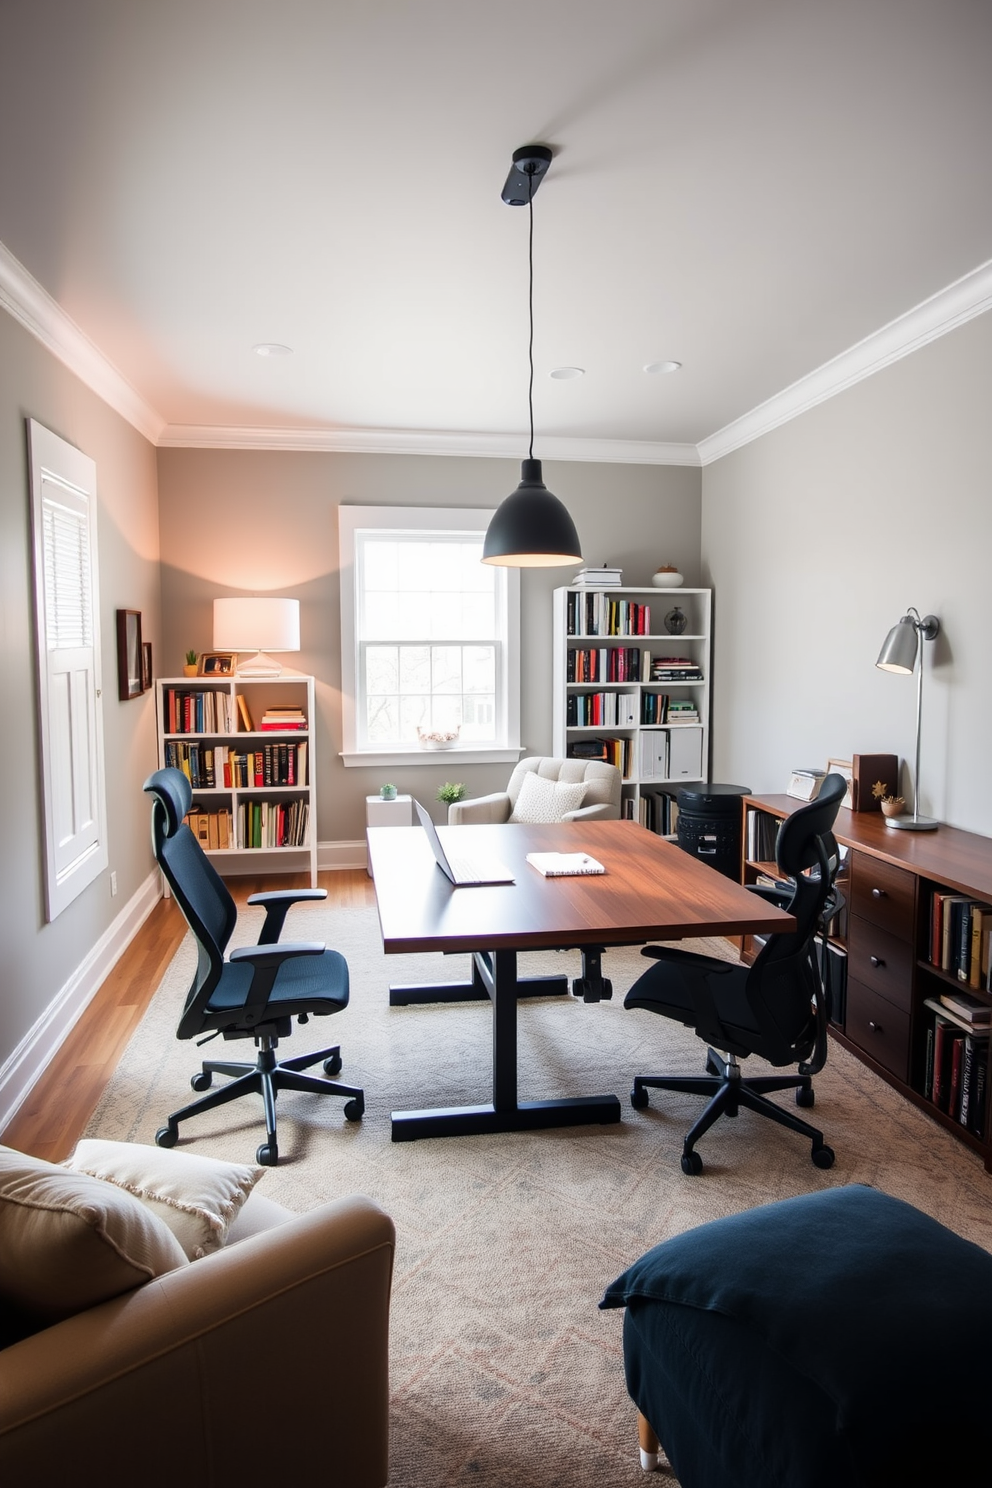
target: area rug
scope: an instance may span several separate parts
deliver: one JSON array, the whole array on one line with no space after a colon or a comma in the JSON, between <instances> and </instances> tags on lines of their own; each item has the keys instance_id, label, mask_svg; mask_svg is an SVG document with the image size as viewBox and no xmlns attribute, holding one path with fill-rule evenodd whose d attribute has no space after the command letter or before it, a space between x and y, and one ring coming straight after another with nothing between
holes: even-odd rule
<instances>
[{"instance_id":1,"label":"area rug","mask_svg":"<svg viewBox=\"0 0 992 1488\"><path fill-rule=\"evenodd\" d=\"M646 965L635 949L611 950L603 960L615 997L596 1006L562 998L527 1001L518 1009L521 1099L616 1092L624 1110L620 1125L392 1144L391 1110L488 1101L491 1016L488 1003L389 1008L389 983L465 979L468 958L383 956L375 911L320 905L293 909L287 936L325 941L348 957L352 981L351 1003L345 1013L296 1030L291 1051L341 1042L344 1080L366 1089L366 1118L350 1125L333 1099L286 1093L279 1100L280 1166L267 1171L260 1190L300 1213L340 1193L365 1192L393 1216L398 1237L391 1319L391 1478L392 1488L566 1488L603 1488L644 1483L637 1456L635 1413L624 1387L620 1314L596 1309L606 1285L647 1248L688 1227L776 1199L846 1183L868 1183L921 1207L961 1234L992 1250L991 1182L978 1159L834 1043L817 1085L814 1118L838 1156L832 1170L814 1169L806 1141L748 1113L721 1122L700 1144L704 1174L687 1178L678 1165L683 1134L701 1109L698 1097L653 1092L648 1110L633 1111L627 1098L633 1073L702 1072L704 1049L691 1033L650 1014L622 1009L623 992ZM188 1082L201 1055L173 1035L196 959L189 937L177 954L88 1127L87 1135L150 1143L167 1113L192 1098ZM263 1135L260 1101L246 1100L183 1125L180 1148L249 1161ZM522 958L527 971L579 973L578 954L548 952ZM238 923L239 942L256 935L261 912L246 910ZM726 942L694 942L695 947L733 956Z\"/></svg>"}]
</instances>

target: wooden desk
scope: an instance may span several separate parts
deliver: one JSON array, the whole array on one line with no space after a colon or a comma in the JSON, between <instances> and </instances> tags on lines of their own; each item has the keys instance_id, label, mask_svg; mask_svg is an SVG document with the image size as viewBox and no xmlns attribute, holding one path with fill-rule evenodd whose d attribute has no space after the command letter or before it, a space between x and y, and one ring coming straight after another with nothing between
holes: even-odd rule
<instances>
[{"instance_id":1,"label":"wooden desk","mask_svg":"<svg viewBox=\"0 0 992 1488\"><path fill-rule=\"evenodd\" d=\"M836 937L847 958L847 999L842 1021L830 1027L833 1036L913 1102L982 1156L987 1170L992 1171L988 1094L982 1111L969 1126L936 1106L927 1096L927 1040L933 1028L933 1012L926 1003L965 986L960 979L931 962L931 918L934 896L948 891L992 905L992 839L946 825L922 834L888 828L880 812L854 812L841 808L834 829L837 841L851 849L844 890L848 898L847 922ZM784 795L744 797L745 880L775 865L747 860L747 811L753 810L783 819L804 804ZM965 988L981 1001L992 1001L986 990Z\"/></svg>"},{"instance_id":2,"label":"wooden desk","mask_svg":"<svg viewBox=\"0 0 992 1488\"><path fill-rule=\"evenodd\" d=\"M369 828L368 841L384 947L388 954L430 951L471 953L475 977L461 995L489 997L493 1013L492 1101L476 1106L392 1113L392 1140L409 1140L424 1136L459 1135L620 1121L620 1104L615 1094L520 1103L517 1098L516 1006L525 988L516 976L518 951L579 947L596 956L605 946L713 935L742 935L794 929L794 919L634 822L595 822L549 826L495 825L440 828L442 839L460 855L503 862L516 876L514 884L455 889L435 863L425 833L419 828ZM530 851L582 851L600 860L607 871L601 876L545 879L524 860Z\"/></svg>"}]
</instances>

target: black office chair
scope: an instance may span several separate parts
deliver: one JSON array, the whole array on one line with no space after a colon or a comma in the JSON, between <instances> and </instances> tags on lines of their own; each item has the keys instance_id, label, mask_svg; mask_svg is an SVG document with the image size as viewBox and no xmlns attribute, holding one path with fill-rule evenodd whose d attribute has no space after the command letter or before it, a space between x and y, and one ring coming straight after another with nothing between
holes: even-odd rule
<instances>
[{"instance_id":1,"label":"black office chair","mask_svg":"<svg viewBox=\"0 0 992 1488\"><path fill-rule=\"evenodd\" d=\"M220 1035L226 1040L253 1038L259 1051L255 1064L206 1060L190 1082L195 1091L209 1090L214 1073L234 1076L233 1082L174 1112L156 1135L158 1146L173 1147L178 1139L178 1122L251 1093L261 1093L266 1121L266 1142L257 1149L257 1162L271 1166L278 1162L275 1103L279 1089L347 1097L343 1115L350 1121L359 1120L365 1111L363 1090L301 1072L321 1061L327 1076L337 1075L342 1065L339 1045L280 1062L274 1053L279 1039L290 1034L294 1017L304 1024L311 1017L341 1012L349 1001L349 972L344 957L319 942L277 943L289 908L294 902L326 899L326 890L286 890L252 894L246 902L265 906L266 917L256 946L236 948L225 961L224 954L238 916L232 897L184 820L191 803L191 786L182 771L169 768L154 772L142 787L153 798L152 837L154 854L197 941L198 963L177 1030L178 1039Z\"/></svg>"},{"instance_id":2,"label":"black office chair","mask_svg":"<svg viewBox=\"0 0 992 1488\"><path fill-rule=\"evenodd\" d=\"M702 1172L702 1161L694 1145L722 1114L735 1118L742 1106L810 1138L814 1165L828 1169L835 1156L819 1130L765 1097L769 1093L793 1088L798 1107L814 1105L812 1078L826 1063L828 1011L813 940L829 908L840 854L831 829L847 785L842 776L828 774L816 799L787 817L779 831L776 855L779 870L792 883L786 906L797 922L796 932L770 935L750 967L667 947L644 947L641 953L659 962L636 981L625 997L625 1007L645 1009L688 1025L709 1045L706 1062L707 1075L695 1077L635 1076L630 1103L637 1109L648 1105L648 1088L706 1094L712 1098L684 1139L681 1168L689 1176ZM738 1058L757 1054L776 1067L798 1065L798 1074L743 1079Z\"/></svg>"}]
</instances>

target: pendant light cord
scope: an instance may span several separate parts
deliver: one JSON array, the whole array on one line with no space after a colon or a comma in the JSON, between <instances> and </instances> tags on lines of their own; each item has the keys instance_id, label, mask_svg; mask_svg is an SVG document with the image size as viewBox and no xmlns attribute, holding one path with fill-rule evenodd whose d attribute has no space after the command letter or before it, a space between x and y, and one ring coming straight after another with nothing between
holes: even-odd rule
<instances>
[{"instance_id":1,"label":"pendant light cord","mask_svg":"<svg viewBox=\"0 0 992 1488\"><path fill-rule=\"evenodd\" d=\"M534 428L533 396L534 378L534 319L533 296L534 277L533 258L533 172L528 177L529 239L529 344L528 348L529 366L529 385L528 396L530 437L529 442L529 459L533 460Z\"/></svg>"}]
</instances>

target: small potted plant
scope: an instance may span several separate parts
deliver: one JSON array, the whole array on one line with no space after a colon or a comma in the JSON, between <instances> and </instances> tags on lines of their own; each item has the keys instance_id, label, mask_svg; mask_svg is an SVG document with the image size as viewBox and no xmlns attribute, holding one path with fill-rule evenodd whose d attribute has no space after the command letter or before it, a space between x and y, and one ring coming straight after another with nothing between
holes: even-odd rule
<instances>
[{"instance_id":1,"label":"small potted plant","mask_svg":"<svg viewBox=\"0 0 992 1488\"><path fill-rule=\"evenodd\" d=\"M183 668L183 672L185 676L196 676L198 659L197 652L193 649L188 649L185 654L185 662Z\"/></svg>"},{"instance_id":2,"label":"small potted plant","mask_svg":"<svg viewBox=\"0 0 992 1488\"><path fill-rule=\"evenodd\" d=\"M456 783L446 782L437 789L436 798L439 802L449 805L459 802L465 797L467 787L462 783Z\"/></svg>"},{"instance_id":3,"label":"small potted plant","mask_svg":"<svg viewBox=\"0 0 992 1488\"><path fill-rule=\"evenodd\" d=\"M379 794L381 799L385 801L392 801L396 799L397 795L397 786L392 783L386 783L380 786Z\"/></svg>"}]
</instances>

